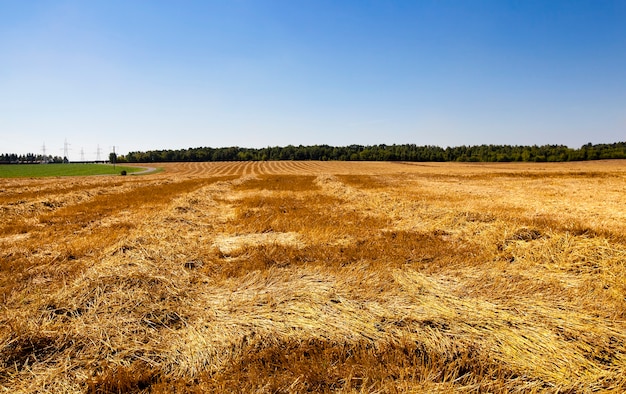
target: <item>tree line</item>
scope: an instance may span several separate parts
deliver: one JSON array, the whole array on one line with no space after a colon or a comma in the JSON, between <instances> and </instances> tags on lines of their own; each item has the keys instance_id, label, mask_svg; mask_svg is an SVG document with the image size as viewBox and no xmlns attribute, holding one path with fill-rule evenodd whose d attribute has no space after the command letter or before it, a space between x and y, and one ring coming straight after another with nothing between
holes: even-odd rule
<instances>
[{"instance_id":1,"label":"tree line","mask_svg":"<svg viewBox=\"0 0 626 394\"><path fill-rule=\"evenodd\" d=\"M327 145L297 146L290 145L282 147L252 148L233 147L215 148L205 147L171 150L153 150L142 152L131 152L124 156L118 156L117 162L193 162L216 161L256 161L279 160L390 161L437 162L453 161L464 162L559 162L610 159L626 159L626 141L609 144L587 144L578 149L573 149L563 145L523 146L496 145L462 146L444 148L430 145L420 146L413 144L387 145L383 144L366 146L360 145L352 145L341 147L335 147Z\"/></svg>"},{"instance_id":2,"label":"tree line","mask_svg":"<svg viewBox=\"0 0 626 394\"><path fill-rule=\"evenodd\" d=\"M415 144L373 145L354 145L335 147L327 145L295 146L256 148L228 147L218 148L203 147L173 150L156 150L131 152L126 155L116 156L116 163L131 162L141 163L162 162L246 161L288 160L353 161L390 161L437 162L453 161L464 162L559 162L610 159L626 159L626 141L609 144L586 144L576 150L563 145L524 146L496 145L461 146L444 148L430 145L420 146ZM29 153L25 155L9 154L0 154L0 163L60 163L67 162L66 158Z\"/></svg>"},{"instance_id":3,"label":"tree line","mask_svg":"<svg viewBox=\"0 0 626 394\"><path fill-rule=\"evenodd\" d=\"M50 163L62 163L67 162L68 159L57 156L37 154L29 153L22 155L11 153L5 154L0 154L0 164L27 164Z\"/></svg>"}]
</instances>

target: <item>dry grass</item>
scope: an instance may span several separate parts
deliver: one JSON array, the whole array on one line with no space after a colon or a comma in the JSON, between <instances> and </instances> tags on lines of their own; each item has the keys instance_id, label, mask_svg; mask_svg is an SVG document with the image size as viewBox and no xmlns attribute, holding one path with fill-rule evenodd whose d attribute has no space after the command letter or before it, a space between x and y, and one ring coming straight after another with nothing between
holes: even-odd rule
<instances>
[{"instance_id":1,"label":"dry grass","mask_svg":"<svg viewBox=\"0 0 626 394\"><path fill-rule=\"evenodd\" d=\"M621 162L480 165L450 164L268 162L264 163L192 163L163 165L165 172L138 178L81 178L30 180L0 180L0 303L0 389L4 392L74 393L248 392L271 393L311 392L380 393L413 392L626 392L626 165Z\"/></svg>"}]
</instances>

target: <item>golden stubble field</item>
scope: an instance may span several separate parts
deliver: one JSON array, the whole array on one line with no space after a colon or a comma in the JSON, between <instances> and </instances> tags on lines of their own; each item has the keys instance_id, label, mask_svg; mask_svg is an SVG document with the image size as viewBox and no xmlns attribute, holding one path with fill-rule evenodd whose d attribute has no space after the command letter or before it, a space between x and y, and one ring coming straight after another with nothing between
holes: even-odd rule
<instances>
[{"instance_id":1,"label":"golden stubble field","mask_svg":"<svg viewBox=\"0 0 626 394\"><path fill-rule=\"evenodd\" d=\"M199 163L163 164L164 172L146 176L27 179L0 180L0 390L6 392L91 393L240 392L279 393L302 392L390 393L401 392L626 392L626 161L554 164L485 164L294 162Z\"/></svg>"}]
</instances>

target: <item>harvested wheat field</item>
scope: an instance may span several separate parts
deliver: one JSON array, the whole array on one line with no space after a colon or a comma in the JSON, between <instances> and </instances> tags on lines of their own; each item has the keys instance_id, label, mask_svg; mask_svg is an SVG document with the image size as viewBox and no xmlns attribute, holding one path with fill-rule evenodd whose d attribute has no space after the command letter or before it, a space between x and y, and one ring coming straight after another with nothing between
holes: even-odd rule
<instances>
[{"instance_id":1,"label":"harvested wheat field","mask_svg":"<svg viewBox=\"0 0 626 394\"><path fill-rule=\"evenodd\" d=\"M76 393L252 392L257 393L328 392L360 393L453 392L573 393L626 391L626 160L556 164L502 164L291 162L190 163L158 165L165 170L151 175L0 180L0 386L4 392Z\"/></svg>"}]
</instances>

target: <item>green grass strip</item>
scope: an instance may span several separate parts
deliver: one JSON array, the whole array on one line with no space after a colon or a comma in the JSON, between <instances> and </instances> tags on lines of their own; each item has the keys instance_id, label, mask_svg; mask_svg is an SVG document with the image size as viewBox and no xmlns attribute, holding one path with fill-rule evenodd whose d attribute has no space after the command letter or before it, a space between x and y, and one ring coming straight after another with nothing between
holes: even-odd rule
<instances>
[{"instance_id":1,"label":"green grass strip","mask_svg":"<svg viewBox=\"0 0 626 394\"><path fill-rule=\"evenodd\" d=\"M116 165L115 168L111 165L99 164L71 164L12 164L0 165L0 178L21 178L19 177L31 178L65 176L80 176L103 175L120 175L123 170L129 174L144 170L141 168Z\"/></svg>"}]
</instances>

